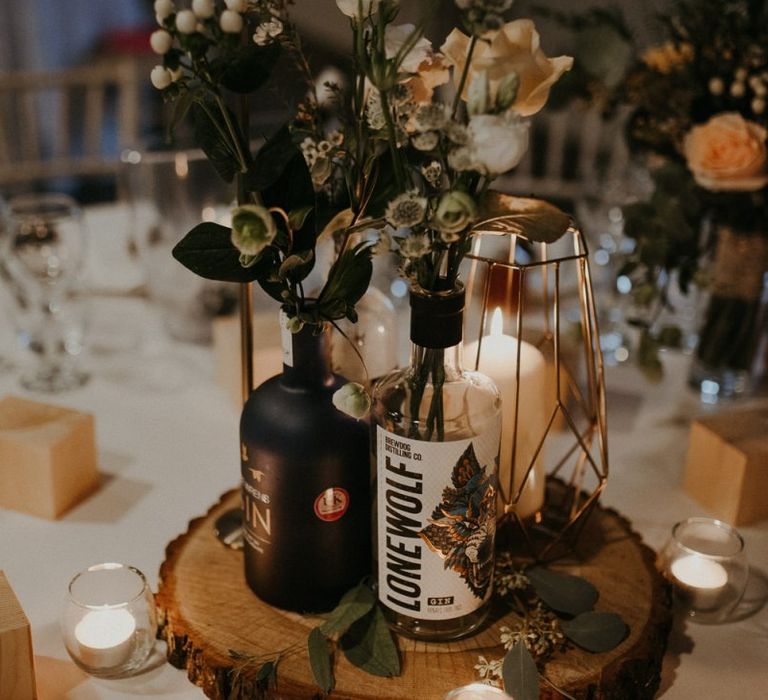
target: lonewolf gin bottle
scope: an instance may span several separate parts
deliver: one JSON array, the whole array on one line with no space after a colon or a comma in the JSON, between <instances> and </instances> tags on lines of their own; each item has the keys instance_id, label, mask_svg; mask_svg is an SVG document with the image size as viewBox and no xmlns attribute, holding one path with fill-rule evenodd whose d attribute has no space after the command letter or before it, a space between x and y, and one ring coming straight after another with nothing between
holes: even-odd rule
<instances>
[{"instance_id":1,"label":"lonewolf gin bottle","mask_svg":"<svg viewBox=\"0 0 768 700\"><path fill-rule=\"evenodd\" d=\"M411 359L408 367L383 377L374 388L372 414L372 447L376 468L376 486L373 494L376 523L375 541L379 600L392 627L399 633L425 640L448 640L468 635L479 627L487 615L493 584L497 480L501 422L501 398L489 377L462 369L461 355L464 288L446 293L411 292Z\"/></svg>"}]
</instances>

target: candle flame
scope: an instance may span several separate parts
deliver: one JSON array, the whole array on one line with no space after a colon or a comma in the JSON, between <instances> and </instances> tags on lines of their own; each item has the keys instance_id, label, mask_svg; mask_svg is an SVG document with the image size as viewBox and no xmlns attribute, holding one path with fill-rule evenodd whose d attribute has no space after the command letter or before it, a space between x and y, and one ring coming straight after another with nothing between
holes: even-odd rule
<instances>
[{"instance_id":1,"label":"candle flame","mask_svg":"<svg viewBox=\"0 0 768 700\"><path fill-rule=\"evenodd\" d=\"M500 307L496 307L492 315L490 335L493 336L501 336L503 333L503 318L502 311Z\"/></svg>"}]
</instances>

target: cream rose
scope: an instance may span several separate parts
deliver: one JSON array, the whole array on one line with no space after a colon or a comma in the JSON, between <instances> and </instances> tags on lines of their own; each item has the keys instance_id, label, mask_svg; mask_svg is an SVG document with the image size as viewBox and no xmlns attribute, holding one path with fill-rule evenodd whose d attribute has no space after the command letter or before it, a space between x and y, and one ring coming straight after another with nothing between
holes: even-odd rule
<instances>
[{"instance_id":1,"label":"cream rose","mask_svg":"<svg viewBox=\"0 0 768 700\"><path fill-rule=\"evenodd\" d=\"M485 114L472 116L468 125L469 140L468 147L473 167L492 176L507 172L519 164L527 150L529 141L529 124L513 114L506 113L501 115L489 115Z\"/></svg>"},{"instance_id":2,"label":"cream rose","mask_svg":"<svg viewBox=\"0 0 768 700\"><path fill-rule=\"evenodd\" d=\"M510 109L522 116L530 116L539 111L546 103L550 89L563 73L571 69L574 58L567 56L548 58L540 48L540 37L531 20L523 19L507 23L499 30L488 33L476 43L462 98L466 99L471 81L485 73L489 83L489 95L494 101L501 82L511 73L518 74L519 84L516 97ZM455 28L447 38L441 49L448 63L454 66L454 82L458 87L464 67L471 39Z\"/></svg>"},{"instance_id":3,"label":"cream rose","mask_svg":"<svg viewBox=\"0 0 768 700\"><path fill-rule=\"evenodd\" d=\"M744 119L739 113L730 112L716 115L704 124L693 127L684 138L683 151L689 168L698 184L711 191L754 191L768 185L768 172L766 152L766 139L768 132L760 125Z\"/></svg>"}]
</instances>

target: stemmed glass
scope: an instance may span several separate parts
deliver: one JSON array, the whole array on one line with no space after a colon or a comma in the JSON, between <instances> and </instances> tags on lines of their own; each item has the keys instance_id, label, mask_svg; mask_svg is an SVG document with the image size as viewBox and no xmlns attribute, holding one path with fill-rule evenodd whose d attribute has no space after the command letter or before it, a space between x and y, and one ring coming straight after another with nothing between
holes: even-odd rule
<instances>
[{"instance_id":1,"label":"stemmed glass","mask_svg":"<svg viewBox=\"0 0 768 700\"><path fill-rule=\"evenodd\" d=\"M24 387L34 391L57 392L81 386L89 376L76 367L76 358L81 343L72 339L67 324L69 304L84 260L85 240L81 209L71 197L61 194L28 194L13 198L8 203L6 220L7 232L3 246L7 249L6 258L10 273L24 295L29 308L36 312L29 315L34 327L29 329L31 336L30 347L40 353L37 365L22 373L21 382Z\"/></svg>"}]
</instances>

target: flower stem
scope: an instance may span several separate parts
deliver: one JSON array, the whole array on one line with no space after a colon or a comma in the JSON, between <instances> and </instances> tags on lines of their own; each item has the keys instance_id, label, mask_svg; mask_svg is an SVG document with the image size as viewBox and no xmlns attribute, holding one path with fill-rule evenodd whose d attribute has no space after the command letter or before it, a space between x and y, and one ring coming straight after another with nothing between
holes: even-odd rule
<instances>
[{"instance_id":1,"label":"flower stem","mask_svg":"<svg viewBox=\"0 0 768 700\"><path fill-rule=\"evenodd\" d=\"M464 88L467 80L473 54L477 41L477 37L473 34L471 38L465 62L457 89L452 108L452 118L455 118Z\"/></svg>"}]
</instances>

